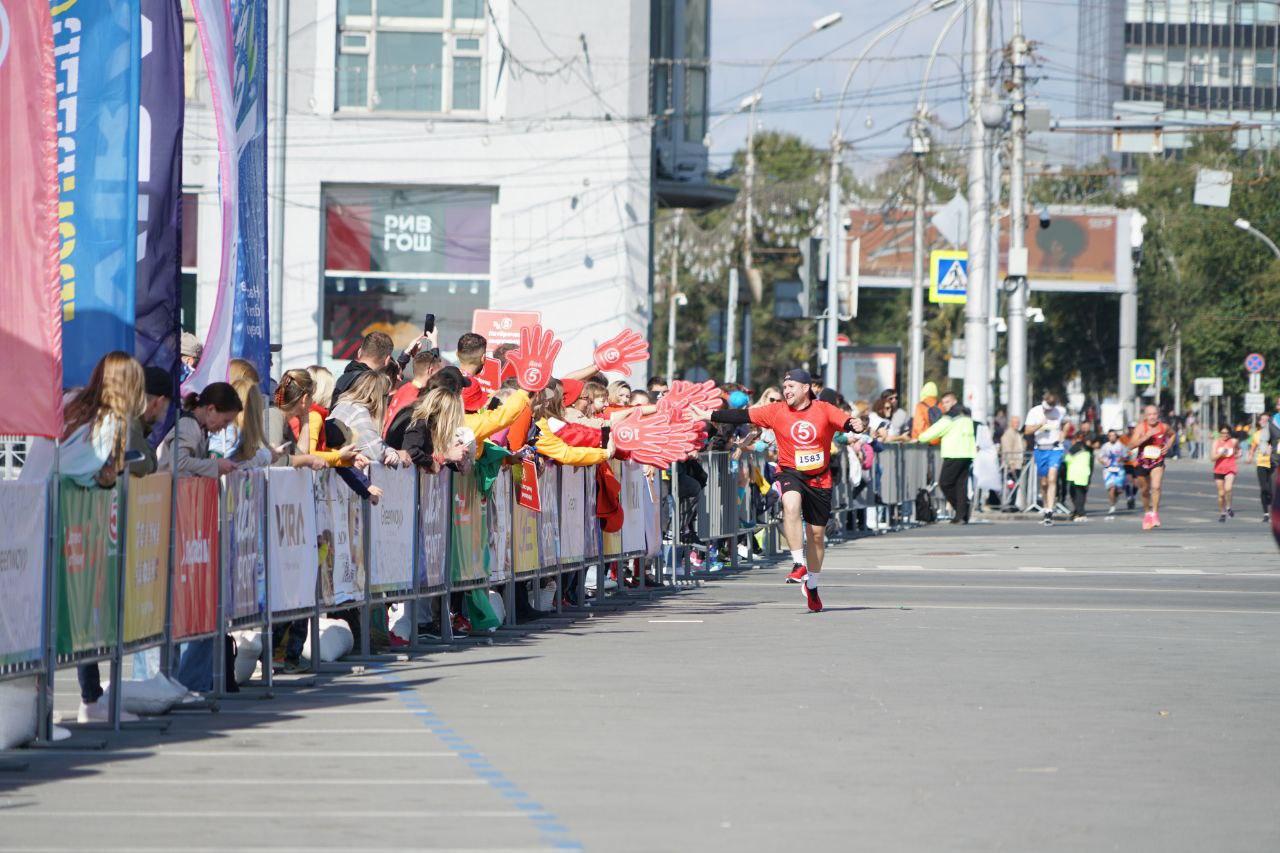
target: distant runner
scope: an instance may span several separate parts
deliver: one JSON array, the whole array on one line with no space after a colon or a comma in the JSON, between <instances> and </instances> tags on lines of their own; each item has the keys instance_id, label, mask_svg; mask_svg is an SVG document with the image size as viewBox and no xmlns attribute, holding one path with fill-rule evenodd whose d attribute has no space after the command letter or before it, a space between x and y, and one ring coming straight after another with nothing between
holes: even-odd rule
<instances>
[{"instance_id":1,"label":"distant runner","mask_svg":"<svg viewBox=\"0 0 1280 853\"><path fill-rule=\"evenodd\" d=\"M1144 419L1135 426L1128 440L1129 451L1134 461L1134 475L1140 490L1144 509L1142 530L1161 527L1158 511L1166 456L1172 442L1173 434L1169 426L1161 421L1158 409L1153 404L1144 408Z\"/></svg>"},{"instance_id":2,"label":"distant runner","mask_svg":"<svg viewBox=\"0 0 1280 853\"><path fill-rule=\"evenodd\" d=\"M830 453L834 436L839 432L862 432L864 427L860 418L852 417L834 405L813 399L810 374L801 368L786 373L782 386L783 401L746 409L724 409L711 413L711 420L718 423L753 424L772 430L776 438L783 511L783 530L794 566L787 578L787 583L802 583L808 609L818 613L823 607L818 591L818 578L825 553L825 528L831 516L832 482L830 471Z\"/></svg>"},{"instance_id":3,"label":"distant runner","mask_svg":"<svg viewBox=\"0 0 1280 853\"><path fill-rule=\"evenodd\" d=\"M1041 504L1043 515L1042 523L1047 526L1053 524L1053 515L1057 500L1057 481L1064 454L1063 433L1066 412L1058 403L1057 394L1045 391L1041 404L1031 408L1024 420L1024 432L1033 437L1033 457L1040 486Z\"/></svg>"},{"instance_id":4,"label":"distant runner","mask_svg":"<svg viewBox=\"0 0 1280 853\"><path fill-rule=\"evenodd\" d=\"M1217 494L1220 523L1225 523L1229 517L1234 518L1232 499L1234 481L1238 472L1239 442L1232 434L1228 426L1224 425L1220 428L1218 437L1212 442L1210 457L1213 464L1213 473Z\"/></svg>"},{"instance_id":5,"label":"distant runner","mask_svg":"<svg viewBox=\"0 0 1280 853\"><path fill-rule=\"evenodd\" d=\"M1110 430L1107 435L1107 440L1098 451L1097 458L1104 471L1104 484L1107 490L1109 506L1106 518L1109 521L1114 520L1117 502L1124 489L1126 481L1125 462L1127 451L1115 430Z\"/></svg>"}]
</instances>

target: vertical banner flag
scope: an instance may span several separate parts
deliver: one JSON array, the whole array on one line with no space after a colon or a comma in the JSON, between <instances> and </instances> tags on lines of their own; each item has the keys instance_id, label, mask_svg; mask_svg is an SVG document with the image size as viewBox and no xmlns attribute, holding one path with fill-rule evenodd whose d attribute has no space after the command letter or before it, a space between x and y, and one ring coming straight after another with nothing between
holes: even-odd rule
<instances>
[{"instance_id":1,"label":"vertical banner flag","mask_svg":"<svg viewBox=\"0 0 1280 853\"><path fill-rule=\"evenodd\" d=\"M80 487L71 480L63 478L60 491L60 521L59 540L61 547L57 578L57 653L65 654L96 649L113 644L116 637L117 576L119 551L116 525L117 493L113 490Z\"/></svg>"},{"instance_id":2,"label":"vertical banner flag","mask_svg":"<svg viewBox=\"0 0 1280 853\"><path fill-rule=\"evenodd\" d=\"M172 628L174 639L209 633L216 628L216 592L220 562L218 520L218 479L203 477L189 477L178 480L177 496L175 564L173 575L172 606Z\"/></svg>"},{"instance_id":3,"label":"vertical banner flag","mask_svg":"<svg viewBox=\"0 0 1280 853\"><path fill-rule=\"evenodd\" d=\"M134 353L138 186L138 122L141 50L139 0L60 0L52 6L55 50L58 133L59 232L61 239L61 266L64 381L68 387L84 384L102 353L113 350Z\"/></svg>"},{"instance_id":4,"label":"vertical banner flag","mask_svg":"<svg viewBox=\"0 0 1280 853\"><path fill-rule=\"evenodd\" d=\"M6 520L0 528L0 665L24 663L40 658L44 607L43 584L47 510L46 485L0 481L0 517Z\"/></svg>"},{"instance_id":5,"label":"vertical banner flag","mask_svg":"<svg viewBox=\"0 0 1280 853\"><path fill-rule=\"evenodd\" d=\"M416 474L414 469L396 469L376 465L372 472L372 485L382 488L382 496L377 506L371 507L371 546L370 589L381 591L411 588L413 581L414 518Z\"/></svg>"},{"instance_id":6,"label":"vertical banner flag","mask_svg":"<svg viewBox=\"0 0 1280 853\"><path fill-rule=\"evenodd\" d=\"M181 284L181 256L182 142L185 99L184 66L184 28L180 4L171 0L141 0L141 67L138 133L138 226L135 310L135 356L145 366L157 366L176 376L178 363Z\"/></svg>"},{"instance_id":7,"label":"vertical banner flag","mask_svg":"<svg viewBox=\"0 0 1280 853\"><path fill-rule=\"evenodd\" d=\"M270 373L267 348L265 172L266 48L265 0L191 0L208 75L217 138L222 240L217 295L201 361L183 387L192 389L225 379L230 358L243 357L255 363L264 379Z\"/></svg>"},{"instance_id":8,"label":"vertical banner flag","mask_svg":"<svg viewBox=\"0 0 1280 853\"><path fill-rule=\"evenodd\" d=\"M230 618L239 619L264 613L266 602L266 547L264 522L266 518L266 473L260 469L234 473L226 479L226 518L230 520L232 528L228 537L228 565L230 569L225 582L224 593L227 602L226 611Z\"/></svg>"},{"instance_id":9,"label":"vertical banner flag","mask_svg":"<svg viewBox=\"0 0 1280 853\"><path fill-rule=\"evenodd\" d=\"M312 489L312 472L304 469L273 468L269 470L268 543L268 570L270 574L270 608L273 613L313 607L316 601L317 557L316 509Z\"/></svg>"},{"instance_id":10,"label":"vertical banner flag","mask_svg":"<svg viewBox=\"0 0 1280 853\"><path fill-rule=\"evenodd\" d=\"M4 129L0 134L0 285L0 352L4 353L5 368L0 371L0 396L7 400L22 400L22 404L0 408L0 434L60 436L62 423L61 312L58 223L58 129L65 116L55 95L55 59L48 3L0 0L0 100ZM63 59L74 67L75 57Z\"/></svg>"},{"instance_id":11,"label":"vertical banner flag","mask_svg":"<svg viewBox=\"0 0 1280 853\"><path fill-rule=\"evenodd\" d=\"M168 579L171 493L171 473L159 472L140 478L130 478L127 501L125 544L124 623L124 642L133 642L161 634L164 630L166 595Z\"/></svg>"},{"instance_id":12,"label":"vertical banner flag","mask_svg":"<svg viewBox=\"0 0 1280 853\"><path fill-rule=\"evenodd\" d=\"M414 579L418 589L433 589L442 587L445 582L445 573L450 557L447 546L448 528L450 521L450 473L446 471L439 474L422 474L420 478L420 511L418 515L420 530L420 575Z\"/></svg>"}]
</instances>

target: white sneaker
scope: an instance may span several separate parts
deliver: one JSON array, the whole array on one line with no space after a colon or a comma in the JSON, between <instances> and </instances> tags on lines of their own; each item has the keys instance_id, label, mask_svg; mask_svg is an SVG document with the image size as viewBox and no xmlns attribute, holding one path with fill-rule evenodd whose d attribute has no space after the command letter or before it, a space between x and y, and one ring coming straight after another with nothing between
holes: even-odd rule
<instances>
[{"instance_id":1,"label":"white sneaker","mask_svg":"<svg viewBox=\"0 0 1280 853\"><path fill-rule=\"evenodd\" d=\"M72 736L70 730L58 725L52 725L50 732L50 742L57 742L69 739Z\"/></svg>"},{"instance_id":2,"label":"white sneaker","mask_svg":"<svg viewBox=\"0 0 1280 853\"><path fill-rule=\"evenodd\" d=\"M1107 514L1110 516L1116 514L1116 509L1115 505L1110 505Z\"/></svg>"},{"instance_id":3,"label":"white sneaker","mask_svg":"<svg viewBox=\"0 0 1280 853\"><path fill-rule=\"evenodd\" d=\"M110 694L105 694L99 700L92 703L81 702L77 716L77 723L88 723L109 722L110 708ZM139 720L137 716L121 709L120 722L133 722Z\"/></svg>"}]
</instances>

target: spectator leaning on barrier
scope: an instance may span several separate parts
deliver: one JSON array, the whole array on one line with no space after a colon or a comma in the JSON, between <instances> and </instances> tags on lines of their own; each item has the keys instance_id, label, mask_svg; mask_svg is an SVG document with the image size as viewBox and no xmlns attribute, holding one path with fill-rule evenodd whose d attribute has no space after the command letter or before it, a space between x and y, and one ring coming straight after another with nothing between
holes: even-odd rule
<instances>
[{"instance_id":1,"label":"spectator leaning on barrier","mask_svg":"<svg viewBox=\"0 0 1280 853\"><path fill-rule=\"evenodd\" d=\"M916 439L941 416L941 411L938 406L938 392L936 384L929 380L920 388L920 399L915 405L912 419L911 432L911 438Z\"/></svg>"},{"instance_id":2,"label":"spectator leaning on barrier","mask_svg":"<svg viewBox=\"0 0 1280 853\"><path fill-rule=\"evenodd\" d=\"M329 419L342 424L349 433L353 447L372 462L393 466L408 465L411 461L406 453L392 449L383 441L381 429L391 382L390 378L382 371L368 370L359 375L350 385L348 390L339 394L337 403L331 411Z\"/></svg>"},{"instance_id":3,"label":"spectator leaning on barrier","mask_svg":"<svg viewBox=\"0 0 1280 853\"><path fill-rule=\"evenodd\" d=\"M358 350L356 359L348 364L342 375L336 379L332 396L329 400L317 400L332 410L336 406L338 400L364 372L383 370L390 361L394 346L390 336L380 331L369 332L364 338Z\"/></svg>"},{"instance_id":4,"label":"spectator leaning on barrier","mask_svg":"<svg viewBox=\"0 0 1280 853\"><path fill-rule=\"evenodd\" d=\"M184 409L175 426L160 445L159 462L165 466L171 454L175 454L178 477L191 476L218 477L236 470L236 464L230 460L210 458L208 445L209 433L220 431L233 421L242 408L242 404L232 385L224 382L214 382L198 394L188 394L184 401Z\"/></svg>"},{"instance_id":5,"label":"spectator leaning on barrier","mask_svg":"<svg viewBox=\"0 0 1280 853\"><path fill-rule=\"evenodd\" d=\"M954 393L948 392L938 401L942 416L915 439L922 444L940 440L940 451L942 466L938 481L940 489L953 509L952 523L967 524L969 520L968 478L977 450L975 425L967 410L959 404Z\"/></svg>"},{"instance_id":6,"label":"spectator leaning on barrier","mask_svg":"<svg viewBox=\"0 0 1280 853\"><path fill-rule=\"evenodd\" d=\"M155 427L165 416L172 402L174 382L172 376L161 368L153 366L144 368L145 406L140 416L132 420L128 440L128 451L142 454L143 458L129 464L129 472L135 476L145 476L156 471L158 464L156 452L148 438Z\"/></svg>"}]
</instances>

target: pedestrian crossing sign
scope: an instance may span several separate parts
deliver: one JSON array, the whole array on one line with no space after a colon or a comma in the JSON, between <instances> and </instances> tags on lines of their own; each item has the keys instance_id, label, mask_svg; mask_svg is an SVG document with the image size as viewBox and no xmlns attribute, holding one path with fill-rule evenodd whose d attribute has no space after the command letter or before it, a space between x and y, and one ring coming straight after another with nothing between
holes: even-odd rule
<instances>
[{"instance_id":1,"label":"pedestrian crossing sign","mask_svg":"<svg viewBox=\"0 0 1280 853\"><path fill-rule=\"evenodd\" d=\"M1149 385L1154 383L1155 379L1155 361L1150 359L1135 359L1131 361L1131 380L1134 385Z\"/></svg>"},{"instance_id":2,"label":"pedestrian crossing sign","mask_svg":"<svg viewBox=\"0 0 1280 853\"><path fill-rule=\"evenodd\" d=\"M931 303L962 304L966 303L968 282L968 255L967 251L937 250L930 253L931 267L929 298Z\"/></svg>"}]
</instances>

